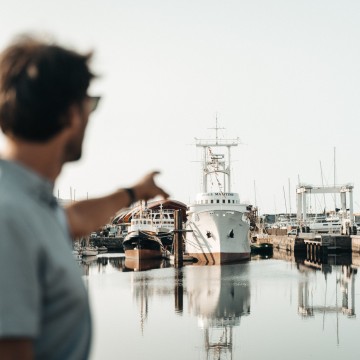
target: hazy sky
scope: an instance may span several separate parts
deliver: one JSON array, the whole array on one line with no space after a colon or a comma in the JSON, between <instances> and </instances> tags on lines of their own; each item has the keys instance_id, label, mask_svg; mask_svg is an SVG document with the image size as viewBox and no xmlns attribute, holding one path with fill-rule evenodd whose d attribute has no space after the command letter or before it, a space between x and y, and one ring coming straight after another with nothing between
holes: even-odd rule
<instances>
[{"instance_id":1,"label":"hazy sky","mask_svg":"<svg viewBox=\"0 0 360 360\"><path fill-rule=\"evenodd\" d=\"M199 154L193 145L195 137L209 137L218 113L219 125L226 128L220 136L240 137L242 144L233 153L233 190L239 192L242 200L255 201L255 182L257 204L262 212L285 211L284 188L289 209L288 188L290 182L292 211L295 209L295 187L298 180L311 184L334 184L334 146L336 150L336 182L355 184L355 210L360 212L359 175L360 63L360 2L356 0L190 0L116 0L8 1L0 0L0 47L4 48L16 34L30 32L50 35L62 44L84 51L94 49L93 70L102 76L92 85L92 93L103 95L101 105L90 121L82 161L66 166L55 187L63 198L70 198L70 187L76 190L76 198L99 195L122 186L130 185L147 171L158 168L163 174L157 179L171 194L173 198L188 203L200 189ZM324 170L321 178L320 161Z\"/></svg>"}]
</instances>

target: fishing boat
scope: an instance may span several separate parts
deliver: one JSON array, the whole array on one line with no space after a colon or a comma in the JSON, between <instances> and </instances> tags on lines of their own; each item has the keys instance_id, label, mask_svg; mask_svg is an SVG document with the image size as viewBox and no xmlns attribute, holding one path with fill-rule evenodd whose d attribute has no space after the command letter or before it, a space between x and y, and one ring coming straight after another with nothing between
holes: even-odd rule
<instances>
[{"instance_id":1,"label":"fishing boat","mask_svg":"<svg viewBox=\"0 0 360 360\"><path fill-rule=\"evenodd\" d=\"M135 214L132 218L128 229L128 233L124 239L123 244L124 252L126 258L145 259L158 258L162 258L163 246L160 240L157 236L157 228L154 226L152 218L151 210L147 209L141 209L139 213Z\"/></svg>"},{"instance_id":2,"label":"fishing boat","mask_svg":"<svg viewBox=\"0 0 360 360\"><path fill-rule=\"evenodd\" d=\"M177 210L181 211L183 219L186 220L186 213L187 205L179 201L167 199L163 199L150 202L146 204L147 209L151 210L152 223L157 230L157 236L161 241L164 247L170 250L173 242L174 228L175 224L174 219L174 215ZM114 224L121 229L122 238L127 236L132 217L136 216L142 209L142 205L138 205L133 207L119 212L114 218L112 222Z\"/></svg>"},{"instance_id":3,"label":"fishing boat","mask_svg":"<svg viewBox=\"0 0 360 360\"><path fill-rule=\"evenodd\" d=\"M216 139L196 139L196 146L202 148L203 152L202 170L203 176L203 191L196 196L195 202L190 205L187 212L188 220L186 225L188 230L185 241L187 254L206 264L218 264L249 259L251 254L250 245L250 222L248 216L251 206L240 202L239 194L231 191L231 161L230 153L232 148L240 143L239 139L218 139L218 133L219 129L216 122ZM215 191L208 191L212 183L218 187ZM227 148L227 154L215 152Z\"/></svg>"}]
</instances>

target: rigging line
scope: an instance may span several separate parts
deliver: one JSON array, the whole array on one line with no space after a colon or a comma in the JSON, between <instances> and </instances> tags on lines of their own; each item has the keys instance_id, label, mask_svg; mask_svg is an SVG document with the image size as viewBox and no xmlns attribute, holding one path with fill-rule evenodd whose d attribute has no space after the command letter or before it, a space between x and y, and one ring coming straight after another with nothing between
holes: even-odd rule
<instances>
[{"instance_id":1,"label":"rigging line","mask_svg":"<svg viewBox=\"0 0 360 360\"><path fill-rule=\"evenodd\" d=\"M211 174L213 173L217 182L219 190L220 193L224 196L225 196L224 192L223 192L221 183L218 177L218 171L221 171L219 162L215 159L214 155L211 149L211 147L208 147L208 151L210 155L211 161L210 166L211 166L213 170ZM214 184L212 183L211 183L212 185Z\"/></svg>"}]
</instances>

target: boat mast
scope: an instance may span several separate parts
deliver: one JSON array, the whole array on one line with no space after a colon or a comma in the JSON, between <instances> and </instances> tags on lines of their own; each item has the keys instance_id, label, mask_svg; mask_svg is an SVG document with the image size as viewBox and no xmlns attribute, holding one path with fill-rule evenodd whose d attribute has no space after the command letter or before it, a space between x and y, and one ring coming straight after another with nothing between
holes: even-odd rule
<instances>
[{"instance_id":1,"label":"boat mast","mask_svg":"<svg viewBox=\"0 0 360 360\"><path fill-rule=\"evenodd\" d=\"M209 129L215 130L215 139L199 139L195 138L197 147L203 147L203 163L202 167L203 175L202 173L203 181L203 193L208 193L208 176L212 173L219 173L219 172L224 174L224 192L231 192L231 147L236 146L241 143L239 138L233 139L219 139L218 135L218 131L226 128L220 128L218 125L218 119L216 114L216 126ZM214 154L211 151L211 147L227 147L228 151L227 150L228 162L219 160L225 157L224 155ZM209 170L208 166L213 164L214 160L219 167L214 170ZM227 174L227 187L225 178Z\"/></svg>"},{"instance_id":2,"label":"boat mast","mask_svg":"<svg viewBox=\"0 0 360 360\"><path fill-rule=\"evenodd\" d=\"M288 178L288 183L289 199L289 220L290 220L292 208L291 210L291 189L290 182L290 178Z\"/></svg>"},{"instance_id":3,"label":"boat mast","mask_svg":"<svg viewBox=\"0 0 360 360\"><path fill-rule=\"evenodd\" d=\"M320 160L321 179L322 181L322 187L324 187L324 183L323 174L322 164ZM324 206L324 212L326 216L326 204L325 193L323 194Z\"/></svg>"},{"instance_id":4,"label":"boat mast","mask_svg":"<svg viewBox=\"0 0 360 360\"><path fill-rule=\"evenodd\" d=\"M286 213L288 216L288 211L286 199L285 191L285 187L283 185L283 191L285 206Z\"/></svg>"},{"instance_id":5,"label":"boat mast","mask_svg":"<svg viewBox=\"0 0 360 360\"><path fill-rule=\"evenodd\" d=\"M207 193L207 147L205 146L203 146L203 152L204 150L203 159L203 192L206 193Z\"/></svg>"},{"instance_id":6,"label":"boat mast","mask_svg":"<svg viewBox=\"0 0 360 360\"><path fill-rule=\"evenodd\" d=\"M336 147L334 147L334 189L336 186ZM334 209L336 212L336 196L334 193L334 205L335 209Z\"/></svg>"},{"instance_id":7,"label":"boat mast","mask_svg":"<svg viewBox=\"0 0 360 360\"><path fill-rule=\"evenodd\" d=\"M257 203L256 190L256 183L254 179L254 196L255 200L254 198L255 202L254 206L255 204L255 207L257 207Z\"/></svg>"},{"instance_id":8,"label":"boat mast","mask_svg":"<svg viewBox=\"0 0 360 360\"><path fill-rule=\"evenodd\" d=\"M227 191L230 192L231 190L231 171L230 173L231 155L230 146L226 147L228 148L228 170L227 168L228 174L228 186ZM224 183L225 185L225 180ZM225 174L224 175L225 177Z\"/></svg>"}]
</instances>

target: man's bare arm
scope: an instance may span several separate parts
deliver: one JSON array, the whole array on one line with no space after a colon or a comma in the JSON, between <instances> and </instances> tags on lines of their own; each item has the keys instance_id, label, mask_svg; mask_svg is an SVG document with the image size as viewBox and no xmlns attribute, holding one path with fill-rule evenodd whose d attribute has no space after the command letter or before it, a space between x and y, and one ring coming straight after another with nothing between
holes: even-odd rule
<instances>
[{"instance_id":1,"label":"man's bare arm","mask_svg":"<svg viewBox=\"0 0 360 360\"><path fill-rule=\"evenodd\" d=\"M98 198L80 201L70 205L65 208L70 229L71 236L74 238L81 236L88 235L89 233L98 229L109 221L117 211L130 205L131 199L128 192L123 189L121 189L109 195ZM156 185L154 179L158 172L154 172L147 175L132 187L136 200L148 200L157 196L167 198L168 194L161 188Z\"/></svg>"},{"instance_id":2,"label":"man's bare arm","mask_svg":"<svg viewBox=\"0 0 360 360\"><path fill-rule=\"evenodd\" d=\"M33 345L32 340L26 339L0 339L0 360L17 360L19 359L24 360L33 360Z\"/></svg>"}]
</instances>

